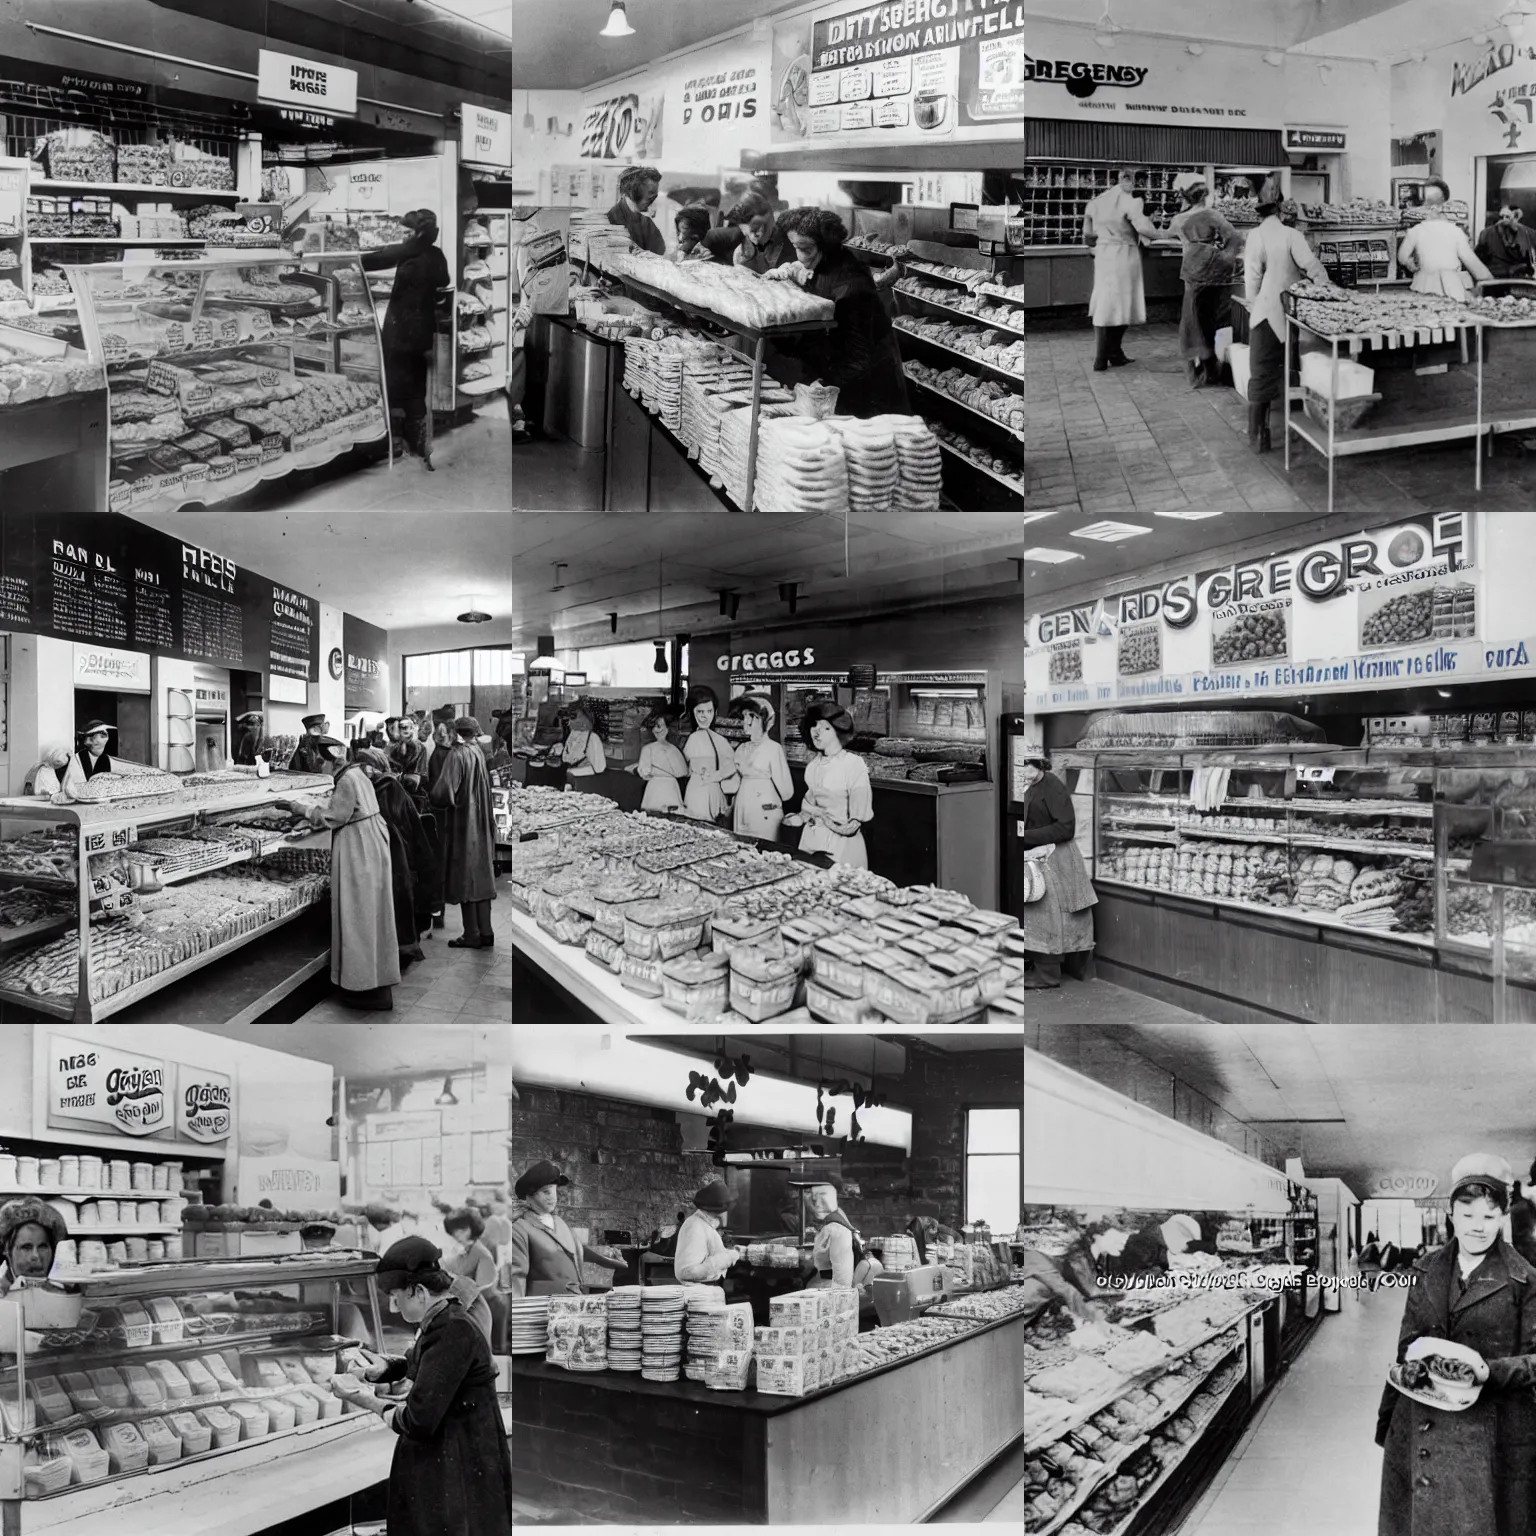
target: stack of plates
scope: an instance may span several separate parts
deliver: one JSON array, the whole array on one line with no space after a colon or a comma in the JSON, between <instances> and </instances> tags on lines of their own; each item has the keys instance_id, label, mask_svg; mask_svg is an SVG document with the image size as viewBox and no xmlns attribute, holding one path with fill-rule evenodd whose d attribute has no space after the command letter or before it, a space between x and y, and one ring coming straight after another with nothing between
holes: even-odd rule
<instances>
[{"instance_id":1,"label":"stack of plates","mask_svg":"<svg viewBox=\"0 0 1536 1536\"><path fill-rule=\"evenodd\" d=\"M642 1367L642 1311L641 1298L645 1288L640 1286L616 1286L609 1291L607 1297L608 1339L607 1359L609 1369L623 1371L640 1371Z\"/></svg>"},{"instance_id":2,"label":"stack of plates","mask_svg":"<svg viewBox=\"0 0 1536 1536\"><path fill-rule=\"evenodd\" d=\"M510 1353L515 1354L543 1353L547 1346L548 1295L522 1298L510 1298Z\"/></svg>"},{"instance_id":3,"label":"stack of plates","mask_svg":"<svg viewBox=\"0 0 1536 1536\"><path fill-rule=\"evenodd\" d=\"M723 1334L726 1306L724 1288L712 1285L688 1284L685 1289L687 1336L687 1357L684 1363L684 1374L690 1379L702 1382L706 1380L706 1366L725 1345Z\"/></svg>"},{"instance_id":4,"label":"stack of plates","mask_svg":"<svg viewBox=\"0 0 1536 1536\"><path fill-rule=\"evenodd\" d=\"M681 1285L644 1287L642 1294L642 1377L647 1380L672 1382L678 1380L682 1355L682 1337L685 1312L685 1288Z\"/></svg>"}]
</instances>

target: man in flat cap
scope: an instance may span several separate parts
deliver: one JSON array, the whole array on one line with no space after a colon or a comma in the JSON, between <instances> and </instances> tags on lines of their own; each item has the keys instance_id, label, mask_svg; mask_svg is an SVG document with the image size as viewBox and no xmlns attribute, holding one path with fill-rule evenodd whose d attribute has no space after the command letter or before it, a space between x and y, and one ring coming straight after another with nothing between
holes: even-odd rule
<instances>
[{"instance_id":1,"label":"man in flat cap","mask_svg":"<svg viewBox=\"0 0 1536 1536\"><path fill-rule=\"evenodd\" d=\"M304 716L301 722L306 734L300 740L287 766L289 772L316 774L326 771L326 757L319 747L319 740L330 735L329 721L322 713Z\"/></svg>"},{"instance_id":2,"label":"man in flat cap","mask_svg":"<svg viewBox=\"0 0 1536 1536\"><path fill-rule=\"evenodd\" d=\"M494 874L495 831L490 786L484 757L475 744L481 734L478 720L467 715L453 722L456 740L430 790L429 802L438 811L444 870L444 902L460 904L463 917L463 934L449 942L449 948L492 948L494 943L489 904L495 899Z\"/></svg>"}]
</instances>

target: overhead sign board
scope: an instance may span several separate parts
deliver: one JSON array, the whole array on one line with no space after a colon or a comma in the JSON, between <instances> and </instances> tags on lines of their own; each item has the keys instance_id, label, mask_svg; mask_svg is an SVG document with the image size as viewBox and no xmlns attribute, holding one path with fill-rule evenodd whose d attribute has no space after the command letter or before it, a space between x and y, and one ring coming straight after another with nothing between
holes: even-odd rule
<instances>
[{"instance_id":1,"label":"overhead sign board","mask_svg":"<svg viewBox=\"0 0 1536 1536\"><path fill-rule=\"evenodd\" d=\"M115 649L105 646L76 643L73 648L75 686L117 692L151 692L150 657L145 653Z\"/></svg>"},{"instance_id":2,"label":"overhead sign board","mask_svg":"<svg viewBox=\"0 0 1536 1536\"><path fill-rule=\"evenodd\" d=\"M226 1142L232 1133L234 1106L233 1081L227 1074L183 1064L178 1067L176 1123L179 1136L184 1139L207 1143Z\"/></svg>"},{"instance_id":3,"label":"overhead sign board","mask_svg":"<svg viewBox=\"0 0 1536 1536\"><path fill-rule=\"evenodd\" d=\"M1371 1198L1425 1198L1434 1195L1439 1185L1439 1176L1433 1172L1414 1170L1393 1170L1377 1176L1371 1183L1369 1194Z\"/></svg>"},{"instance_id":4,"label":"overhead sign board","mask_svg":"<svg viewBox=\"0 0 1536 1536\"><path fill-rule=\"evenodd\" d=\"M512 118L510 113L501 112L472 103L464 102L461 107L461 159L477 164L509 168L512 163Z\"/></svg>"},{"instance_id":5,"label":"overhead sign board","mask_svg":"<svg viewBox=\"0 0 1536 1536\"><path fill-rule=\"evenodd\" d=\"M355 116L357 109L357 72L341 66L261 49L258 67L258 99L265 103L336 115Z\"/></svg>"},{"instance_id":6,"label":"overhead sign board","mask_svg":"<svg viewBox=\"0 0 1536 1536\"><path fill-rule=\"evenodd\" d=\"M1289 152L1301 153L1322 151L1329 152L1344 151L1347 147L1347 135L1344 129L1306 127L1286 125L1284 129L1284 147Z\"/></svg>"}]
</instances>

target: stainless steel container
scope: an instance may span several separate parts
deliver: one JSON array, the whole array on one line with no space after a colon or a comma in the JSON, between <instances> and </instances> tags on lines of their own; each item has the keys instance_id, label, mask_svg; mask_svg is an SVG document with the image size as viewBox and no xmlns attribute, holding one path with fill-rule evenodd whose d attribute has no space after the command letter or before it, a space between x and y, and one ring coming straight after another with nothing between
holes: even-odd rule
<instances>
[{"instance_id":1,"label":"stainless steel container","mask_svg":"<svg viewBox=\"0 0 1536 1536\"><path fill-rule=\"evenodd\" d=\"M543 424L547 430L561 435L583 447L604 448L608 397L608 362L614 346L590 337L570 324L553 322L547 327L549 349Z\"/></svg>"}]
</instances>

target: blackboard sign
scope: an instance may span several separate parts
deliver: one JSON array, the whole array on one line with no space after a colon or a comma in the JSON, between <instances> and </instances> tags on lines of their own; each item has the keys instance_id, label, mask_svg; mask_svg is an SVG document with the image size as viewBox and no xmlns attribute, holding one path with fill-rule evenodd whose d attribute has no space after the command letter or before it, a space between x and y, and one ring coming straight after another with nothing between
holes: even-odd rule
<instances>
[{"instance_id":1,"label":"blackboard sign","mask_svg":"<svg viewBox=\"0 0 1536 1536\"><path fill-rule=\"evenodd\" d=\"M0 532L0 626L67 639L318 681L318 604L238 565L228 557L114 514L31 514L7 511Z\"/></svg>"},{"instance_id":2,"label":"blackboard sign","mask_svg":"<svg viewBox=\"0 0 1536 1536\"><path fill-rule=\"evenodd\" d=\"M345 612L343 618L343 648L345 655L344 688L344 704L348 715L359 710L383 712L389 711L388 633Z\"/></svg>"}]
</instances>

